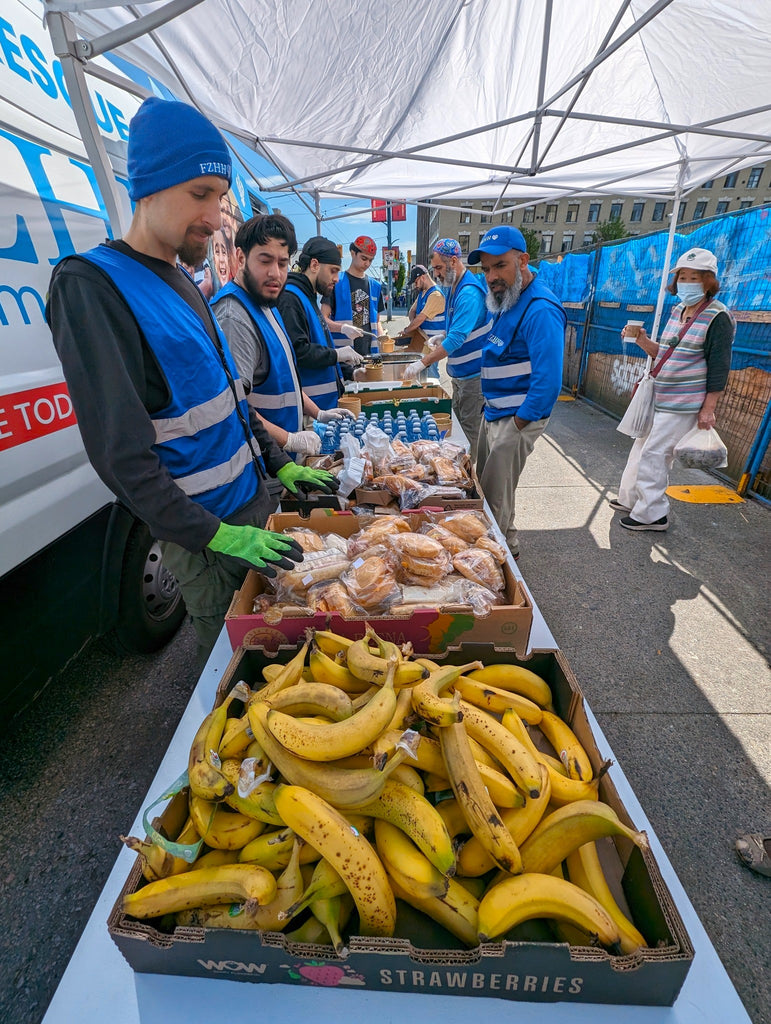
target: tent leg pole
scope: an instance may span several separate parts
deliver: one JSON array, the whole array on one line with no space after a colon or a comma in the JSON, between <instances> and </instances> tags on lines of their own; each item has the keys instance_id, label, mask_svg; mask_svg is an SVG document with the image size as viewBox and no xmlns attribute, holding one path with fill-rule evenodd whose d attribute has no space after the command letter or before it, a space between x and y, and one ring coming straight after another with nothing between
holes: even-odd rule
<instances>
[{"instance_id":1,"label":"tent leg pole","mask_svg":"<svg viewBox=\"0 0 771 1024\"><path fill-rule=\"evenodd\" d=\"M657 300L651 337L651 341L657 341L667 282L668 278L674 239L678 217L680 199L686 168L685 159L681 163L674 195L673 206L668 235L661 278Z\"/></svg>"}]
</instances>

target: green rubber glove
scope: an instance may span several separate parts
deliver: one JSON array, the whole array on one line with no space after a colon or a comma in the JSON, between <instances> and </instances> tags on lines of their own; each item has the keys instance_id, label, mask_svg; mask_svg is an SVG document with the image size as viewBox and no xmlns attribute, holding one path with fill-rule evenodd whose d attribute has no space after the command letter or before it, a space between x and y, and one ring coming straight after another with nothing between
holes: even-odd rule
<instances>
[{"instance_id":1,"label":"green rubber glove","mask_svg":"<svg viewBox=\"0 0 771 1024\"><path fill-rule=\"evenodd\" d=\"M223 522L207 546L211 550L233 557L245 565L259 569L262 575L271 578L276 576L276 568L291 569L298 562L302 561L303 555L301 547L288 537L249 525L239 526L230 525Z\"/></svg>"},{"instance_id":2,"label":"green rubber glove","mask_svg":"<svg viewBox=\"0 0 771 1024\"><path fill-rule=\"evenodd\" d=\"M287 490L294 494L298 494L298 488L305 492L312 491L318 491L328 494L332 494L337 490L338 484L337 478L332 474L323 470L315 470L308 467L299 465L294 462L289 462L278 471L277 477Z\"/></svg>"}]
</instances>

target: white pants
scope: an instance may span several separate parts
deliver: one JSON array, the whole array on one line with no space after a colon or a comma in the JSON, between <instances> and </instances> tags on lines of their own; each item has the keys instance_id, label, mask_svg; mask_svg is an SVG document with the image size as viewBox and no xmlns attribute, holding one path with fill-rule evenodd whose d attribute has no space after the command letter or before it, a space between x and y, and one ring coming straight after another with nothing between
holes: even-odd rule
<instances>
[{"instance_id":1,"label":"white pants","mask_svg":"<svg viewBox=\"0 0 771 1024\"><path fill-rule=\"evenodd\" d=\"M698 413L679 413L656 411L650 432L644 437L635 439L623 472L618 492L618 501L631 510L630 514L633 519L641 523L650 524L667 515L669 510L669 502L665 492L669 482L669 475L674 459L674 447L683 436L697 425Z\"/></svg>"}]
</instances>

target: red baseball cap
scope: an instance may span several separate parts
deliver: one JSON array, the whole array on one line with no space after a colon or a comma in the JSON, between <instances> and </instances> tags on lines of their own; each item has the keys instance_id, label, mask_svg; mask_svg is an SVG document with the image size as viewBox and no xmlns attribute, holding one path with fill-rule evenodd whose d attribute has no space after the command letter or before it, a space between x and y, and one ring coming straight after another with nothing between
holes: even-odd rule
<instances>
[{"instance_id":1,"label":"red baseball cap","mask_svg":"<svg viewBox=\"0 0 771 1024\"><path fill-rule=\"evenodd\" d=\"M355 249L372 258L376 257L377 251L377 247L375 241L369 236L362 235L357 237L352 244Z\"/></svg>"}]
</instances>

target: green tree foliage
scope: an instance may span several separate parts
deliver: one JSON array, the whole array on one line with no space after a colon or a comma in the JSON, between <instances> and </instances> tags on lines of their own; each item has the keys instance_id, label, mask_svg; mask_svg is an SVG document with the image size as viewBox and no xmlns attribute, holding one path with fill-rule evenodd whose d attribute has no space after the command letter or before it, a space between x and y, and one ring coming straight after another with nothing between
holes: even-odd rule
<instances>
[{"instance_id":1,"label":"green tree foliage","mask_svg":"<svg viewBox=\"0 0 771 1024\"><path fill-rule=\"evenodd\" d=\"M527 251L531 262L535 261L539 258L540 252L540 240L538 234L534 229L528 228L524 226L520 229L527 245Z\"/></svg>"},{"instance_id":2,"label":"green tree foliage","mask_svg":"<svg viewBox=\"0 0 771 1024\"><path fill-rule=\"evenodd\" d=\"M404 257L400 252L398 272L396 272L395 285L396 294L399 295L403 291L406 275L406 266Z\"/></svg>"},{"instance_id":3,"label":"green tree foliage","mask_svg":"<svg viewBox=\"0 0 771 1024\"><path fill-rule=\"evenodd\" d=\"M629 236L624 221L617 217L614 217L606 221L598 223L593 235L593 242L602 242L625 238Z\"/></svg>"}]
</instances>

